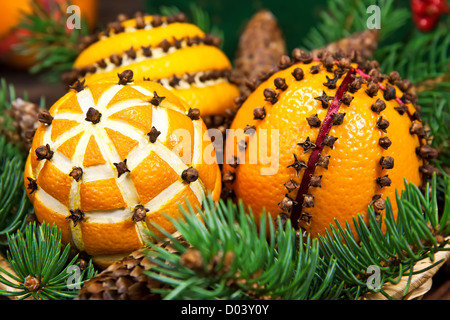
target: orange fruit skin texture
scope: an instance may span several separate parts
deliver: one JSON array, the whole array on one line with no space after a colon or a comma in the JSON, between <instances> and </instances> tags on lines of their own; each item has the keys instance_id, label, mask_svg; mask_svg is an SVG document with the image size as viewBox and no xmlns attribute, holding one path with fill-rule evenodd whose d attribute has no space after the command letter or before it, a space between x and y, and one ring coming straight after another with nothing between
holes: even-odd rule
<instances>
[{"instance_id":1,"label":"orange fruit skin texture","mask_svg":"<svg viewBox=\"0 0 450 320\"><path fill-rule=\"evenodd\" d=\"M314 196L314 207L302 210L311 216L309 223L299 222L300 226L314 237L325 234L335 219L344 227L346 222L353 226L352 217L362 214L368 223L367 214L369 205L374 195L379 194L384 199L390 198L395 214L397 210L395 199L395 190L401 191L404 185L404 179L417 185L421 184L422 180L419 169L423 162L414 150L419 146L419 137L410 133L411 121L407 114L400 115L394 108L400 105L394 100L386 101L381 90L372 98L364 92L368 86L364 84L356 93L350 93L354 98L350 105L341 104L338 112L346 114L342 124L332 126L329 134L338 138L332 148L324 146L321 155L330 156L328 169L317 165L314 175L322 175L321 187L308 187L308 193ZM288 166L294 163L293 153L306 164L312 151L306 151L296 143L304 142L308 136L312 142L316 141L320 128L309 126L306 118L316 114L322 122L328 110L322 107L321 102L314 99L325 91L328 96L334 96L345 75L338 79L336 89L330 89L322 84L327 82L326 76L333 79L334 75L322 67L318 74L310 74L310 67L319 63L315 61L309 64L297 63L286 69L277 72L259 86L246 100L238 111L230 129L235 130L244 128L248 125L256 127L256 134L245 137L248 145L245 151L239 151L237 144L240 138L229 137L226 142L224 172L235 172L235 180L227 186L258 218L265 209L274 220L282 211L278 204L286 195L295 200L299 189L289 192L284 184L293 179L299 186L305 169L301 170L298 177L295 169ZM250 145L260 137L263 129L278 129L278 138L269 134L268 142L254 149L258 152L257 161L250 162ZM272 104L264 99L263 92L265 88L274 88L278 93L278 102ZM272 166L265 161L259 154L279 157L279 165L274 159L273 174L262 174L262 170L266 170ZM382 169L379 162L382 156L394 157L395 163L393 169ZM379 114L371 110L371 106L379 98L386 102L386 109ZM273 80L278 77L284 78L288 87L285 91L277 90ZM266 116L261 120L254 120L253 109L265 106ZM392 181L391 186L380 187L375 180L387 174ZM377 121L380 116L388 120L390 124L385 133L377 127ZM301 67L304 72L304 79L297 82L291 73L296 67ZM387 135L393 144L386 150L379 145L379 139ZM230 166L232 156L237 156L242 163L235 168ZM407 104L411 114L415 111L414 106ZM401 90L396 86L397 97L401 97ZM277 140L273 147L271 143L273 139Z\"/></svg>"},{"instance_id":2,"label":"orange fruit skin texture","mask_svg":"<svg viewBox=\"0 0 450 320\"><path fill-rule=\"evenodd\" d=\"M217 162L205 162L203 158L204 149L210 153L212 144L202 119L194 120L187 116L189 108L184 102L164 87L152 81L139 81L119 85L117 79L104 79L97 83L91 83L81 91L71 90L54 104L49 111L53 119L51 124L42 124L36 131L25 167L24 182L39 221L57 225L62 233L62 241L90 255L98 266L105 267L125 255L143 246L153 239L147 231L151 230L158 236L164 235L152 223L171 233L176 231L168 217L181 218L180 205L186 209L185 199L194 207L201 206L202 198L210 194L214 200L218 200L221 192L221 174ZM182 172L190 167L196 168L199 178L190 184L182 179ZM37 160L36 148L47 144L53 153L50 159ZM87 111L91 106L102 114L97 124L87 120ZM133 219L135 208L140 205L148 210L142 219ZM161 132L156 141L151 143L148 134L154 127ZM120 174L115 164L125 161L128 171ZM72 211L80 210L85 214L80 221L74 221ZM71 174L74 167L82 168L82 174L78 181ZM157 107L149 102L154 96L165 97ZM37 183L37 189L29 188L29 177Z\"/></svg>"},{"instance_id":3,"label":"orange fruit skin texture","mask_svg":"<svg viewBox=\"0 0 450 320\"><path fill-rule=\"evenodd\" d=\"M162 25L152 27L153 16L144 16L145 28L136 28L136 20L132 19L121 22L121 26L125 29L121 32L109 31L100 34L98 40L90 45L80 53L73 66L74 70L87 70L90 66L96 69L80 73L78 78L83 79L88 83L99 79L105 76L113 76L127 69L134 71L135 79L150 79L154 81L158 81L169 89L173 91L192 108L198 108L203 116L222 114L228 109L235 109L234 100L239 94L238 86L229 82L223 74L217 78L206 80L199 80L200 76L215 71L229 71L232 67L231 63L225 54L216 46L202 40L195 44L187 44L188 39L204 39L205 33L198 27L190 23L177 21L168 23L166 17L162 17ZM113 53L122 58L120 64L114 64L110 58ZM151 56L145 55L142 47L150 47L152 51ZM196 76L197 80L193 83L187 81L187 75ZM174 76L182 81L177 84L171 84L170 81ZM168 50L163 50L161 45L166 40L169 46ZM131 49L136 54L132 59L126 52ZM175 41L180 41L179 48L175 46ZM98 61L104 61L106 66L101 66Z\"/></svg>"}]
</instances>

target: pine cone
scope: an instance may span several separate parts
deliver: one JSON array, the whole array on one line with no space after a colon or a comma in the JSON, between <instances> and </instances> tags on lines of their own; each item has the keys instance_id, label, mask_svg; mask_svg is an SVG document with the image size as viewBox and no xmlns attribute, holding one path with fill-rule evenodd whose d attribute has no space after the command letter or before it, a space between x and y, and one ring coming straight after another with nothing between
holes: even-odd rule
<instances>
[{"instance_id":1,"label":"pine cone","mask_svg":"<svg viewBox=\"0 0 450 320\"><path fill-rule=\"evenodd\" d=\"M260 74L269 72L277 65L281 57L286 54L286 44L281 30L275 17L270 11L264 9L259 11L249 20L240 37L238 49L236 56L235 63L237 77L240 78L240 86L241 94L246 95L250 92L245 85L245 79L256 79Z\"/></svg>"},{"instance_id":2,"label":"pine cone","mask_svg":"<svg viewBox=\"0 0 450 320\"><path fill-rule=\"evenodd\" d=\"M27 151L31 146L31 142L35 131L41 124L38 120L38 116L41 110L40 106L28 101L24 101L22 98L18 98L12 102L12 107L10 111L10 115L14 121L15 133L9 133L10 137L12 141L21 145Z\"/></svg>"},{"instance_id":3,"label":"pine cone","mask_svg":"<svg viewBox=\"0 0 450 320\"><path fill-rule=\"evenodd\" d=\"M364 30L366 31L359 32L331 43L322 48L312 51L311 54L316 57L322 52L327 51L331 53L335 53L341 51L343 55L352 55L355 51L358 55L358 61L364 61L372 57L378 46L379 34L379 30Z\"/></svg>"},{"instance_id":4,"label":"pine cone","mask_svg":"<svg viewBox=\"0 0 450 320\"><path fill-rule=\"evenodd\" d=\"M121 260L111 265L106 269L97 275L88 280L78 292L77 300L159 300L160 296L152 292L152 288L160 288L161 284L144 274L144 270L149 270L151 263L146 257L143 250L137 250Z\"/></svg>"}]
</instances>

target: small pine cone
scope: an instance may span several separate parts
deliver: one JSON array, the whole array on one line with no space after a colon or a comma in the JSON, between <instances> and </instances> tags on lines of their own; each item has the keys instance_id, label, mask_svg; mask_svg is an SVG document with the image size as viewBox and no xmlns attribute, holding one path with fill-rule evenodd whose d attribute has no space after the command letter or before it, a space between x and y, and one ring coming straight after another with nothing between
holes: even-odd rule
<instances>
[{"instance_id":1,"label":"small pine cone","mask_svg":"<svg viewBox=\"0 0 450 320\"><path fill-rule=\"evenodd\" d=\"M271 72L273 68L279 64L280 60L287 53L286 43L281 30L275 17L269 10L260 10L250 19L245 28L241 34L235 61L236 71L242 79L257 79L260 74ZM240 81L243 83L240 87L241 93L246 96L251 92L245 84L245 81Z\"/></svg>"},{"instance_id":2,"label":"small pine cone","mask_svg":"<svg viewBox=\"0 0 450 320\"><path fill-rule=\"evenodd\" d=\"M119 261L114 263L100 273L88 280L81 288L78 293L77 300L161 300L160 295L153 293L151 288L162 288L161 284L144 274L144 270L149 270L151 263L147 258L143 250L136 250L128 256Z\"/></svg>"},{"instance_id":3,"label":"small pine cone","mask_svg":"<svg viewBox=\"0 0 450 320\"><path fill-rule=\"evenodd\" d=\"M29 150L31 146L31 142L35 131L41 124L38 120L39 113L42 109L38 105L28 101L24 101L22 98L18 98L12 102L12 107L10 111L10 115L14 122L14 126L17 133L19 137L19 144L21 144L25 150Z\"/></svg>"},{"instance_id":4,"label":"small pine cone","mask_svg":"<svg viewBox=\"0 0 450 320\"><path fill-rule=\"evenodd\" d=\"M84 283L78 292L77 300L161 300L162 297L158 294L151 290L162 288L163 284L147 276L144 272L148 270L155 264L148 260L145 252L148 248L136 250L121 260L114 263ZM159 246L164 247L170 252L176 252L171 246L169 242L158 243ZM189 246L180 236L176 239L186 246Z\"/></svg>"}]
</instances>

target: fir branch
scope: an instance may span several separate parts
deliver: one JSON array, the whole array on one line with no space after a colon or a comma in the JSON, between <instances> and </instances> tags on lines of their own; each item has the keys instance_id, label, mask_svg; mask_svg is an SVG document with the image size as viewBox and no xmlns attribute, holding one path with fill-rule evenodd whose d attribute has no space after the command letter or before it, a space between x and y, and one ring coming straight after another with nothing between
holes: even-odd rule
<instances>
[{"instance_id":1,"label":"fir branch","mask_svg":"<svg viewBox=\"0 0 450 320\"><path fill-rule=\"evenodd\" d=\"M412 275L414 265L419 261L429 257L441 250L447 250L443 247L449 242L444 240L450 233L450 209L448 197L449 187L449 180L445 179L447 193L445 206L440 216L436 192L436 176L434 174L431 185L431 194L423 195L417 186L405 181L405 186L401 194L396 193L396 201L398 208L397 218L395 220L391 200L387 198L385 214L378 217L371 205L369 209L369 227L361 215L353 219L353 224L356 231L354 236L349 222L343 227L336 220L335 225L331 225L325 236L320 236L321 252L325 260L334 259L337 263L336 280L342 280L346 284L342 294L355 300L368 292L382 292L383 285L387 283L397 284L401 277L407 275ZM370 266L377 268L381 271L378 288L369 288L367 282L369 275L368 271ZM407 285L405 292L409 291ZM359 239L358 243L355 239Z\"/></svg>"},{"instance_id":2,"label":"fir branch","mask_svg":"<svg viewBox=\"0 0 450 320\"><path fill-rule=\"evenodd\" d=\"M149 260L156 265L146 274L154 279L167 285L167 288L153 290L167 299L295 299L299 300L336 298L342 288L339 284L333 284L335 262L331 260L327 263L323 262L319 255L318 241L307 238L304 242L300 239L288 220L285 229L278 220L278 231L270 219L262 218L258 224L251 214L247 214L241 202L238 206L230 202L221 201L216 204L209 198L203 202L203 210L197 209L199 216L190 205L188 211L180 208L185 220L171 220L189 246L187 246L169 234L164 233L171 241L174 252L150 243L147 253Z\"/></svg>"},{"instance_id":3,"label":"fir branch","mask_svg":"<svg viewBox=\"0 0 450 320\"><path fill-rule=\"evenodd\" d=\"M415 27L408 37L401 42L397 42L380 47L374 55L374 59L380 62L380 67L383 72L387 74L394 70L399 72L402 77L410 80L416 85L420 85L422 81L438 77L449 73L450 55L449 56L450 40L450 35L448 31L450 27L450 19L447 18L440 23L433 32L427 33L423 33Z\"/></svg>"},{"instance_id":4,"label":"fir branch","mask_svg":"<svg viewBox=\"0 0 450 320\"><path fill-rule=\"evenodd\" d=\"M5 136L1 136L0 139L0 247L7 244L5 237L7 233L12 233L23 228L27 216L32 211L32 207L27 197L26 191L23 185L23 172L24 160L19 148L7 142Z\"/></svg>"},{"instance_id":5,"label":"fir branch","mask_svg":"<svg viewBox=\"0 0 450 320\"><path fill-rule=\"evenodd\" d=\"M7 259L15 273L14 275L0 267L0 282L7 286L14 288L14 291L0 291L0 295L9 296L13 296L19 299L25 299L31 297L37 300L53 300L72 299L76 297L78 290L83 284L88 279L95 275L95 269L90 261L88 265L84 270L80 270L76 254L69 262L70 254L70 245L66 245L62 250L61 239L61 232L55 225L51 226L45 224L37 225L35 223L27 225L23 233L19 231L13 234L8 234L8 241L9 249L7 255Z\"/></svg>"}]
</instances>

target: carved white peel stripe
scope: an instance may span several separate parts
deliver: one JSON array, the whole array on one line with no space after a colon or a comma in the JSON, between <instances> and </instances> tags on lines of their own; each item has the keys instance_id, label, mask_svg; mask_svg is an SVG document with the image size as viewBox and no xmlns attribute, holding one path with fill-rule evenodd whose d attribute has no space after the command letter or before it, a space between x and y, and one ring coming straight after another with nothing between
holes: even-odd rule
<instances>
[{"instance_id":1,"label":"carved white peel stripe","mask_svg":"<svg viewBox=\"0 0 450 320\"><path fill-rule=\"evenodd\" d=\"M144 145L148 143L148 138L145 133L137 128L130 126L126 121L118 120L105 119L105 121L102 121L102 126L111 130L116 131L134 140L138 141L140 145Z\"/></svg>"},{"instance_id":2,"label":"carved white peel stripe","mask_svg":"<svg viewBox=\"0 0 450 320\"><path fill-rule=\"evenodd\" d=\"M154 107L152 113L152 126L154 126L157 130L161 132L157 139L158 140L162 143L165 143L167 138L169 120L168 118L167 109L160 107Z\"/></svg>"},{"instance_id":3,"label":"carved white peel stripe","mask_svg":"<svg viewBox=\"0 0 450 320\"><path fill-rule=\"evenodd\" d=\"M172 184L146 204L143 206L149 209L149 214L148 212L147 216L151 216L151 213L154 212L158 211L164 204L171 200L180 192L185 188L188 186L184 183L180 179Z\"/></svg>"},{"instance_id":4,"label":"carved white peel stripe","mask_svg":"<svg viewBox=\"0 0 450 320\"><path fill-rule=\"evenodd\" d=\"M202 121L198 120L194 120L196 121L193 121L194 133L194 145L192 159L192 163L195 164L201 163L202 161L203 148L201 148L202 140L203 139L202 134Z\"/></svg>"},{"instance_id":5,"label":"carved white peel stripe","mask_svg":"<svg viewBox=\"0 0 450 320\"><path fill-rule=\"evenodd\" d=\"M180 157L170 150L165 146L161 144L158 144L157 154L167 163L171 166L174 171L181 177L182 172L189 167L184 162ZM203 187L201 183L198 179L197 181L190 183L191 190L193 191L197 198L201 202L204 195Z\"/></svg>"},{"instance_id":6,"label":"carved white peel stripe","mask_svg":"<svg viewBox=\"0 0 450 320\"><path fill-rule=\"evenodd\" d=\"M56 199L46 192L41 188L39 188L34 192L36 192L35 197L40 201L48 208L54 211L56 215L59 215L64 218L69 215L69 211L67 207Z\"/></svg>"},{"instance_id":7,"label":"carved white peel stripe","mask_svg":"<svg viewBox=\"0 0 450 320\"><path fill-rule=\"evenodd\" d=\"M143 221L137 221L135 225L136 229L136 232L139 236L143 244L147 244L152 241L152 239L148 232L147 233L148 229L147 224L144 219Z\"/></svg>"},{"instance_id":8,"label":"carved white peel stripe","mask_svg":"<svg viewBox=\"0 0 450 320\"><path fill-rule=\"evenodd\" d=\"M75 113L63 112L65 113L60 113L53 116L54 119L59 120L69 120L76 121L80 123L84 122L85 120L85 115L83 114Z\"/></svg>"},{"instance_id":9,"label":"carved white peel stripe","mask_svg":"<svg viewBox=\"0 0 450 320\"><path fill-rule=\"evenodd\" d=\"M129 99L131 100L122 101L113 105L113 106L108 107L110 108L104 112L102 116L106 117L105 118L123 110L137 106L149 106L150 109L152 105L148 102L144 101L141 99Z\"/></svg>"},{"instance_id":10,"label":"carved white peel stripe","mask_svg":"<svg viewBox=\"0 0 450 320\"><path fill-rule=\"evenodd\" d=\"M121 85L116 84L118 85L114 85L108 89L102 94L98 100L97 104L94 108L98 110L102 114L107 111L106 107L116 94L125 86Z\"/></svg>"},{"instance_id":11,"label":"carved white peel stripe","mask_svg":"<svg viewBox=\"0 0 450 320\"><path fill-rule=\"evenodd\" d=\"M80 107L84 114L86 114L86 113L90 107L95 108L96 108L95 103L92 96L91 91L87 89L81 91L76 94L78 103L79 103Z\"/></svg>"},{"instance_id":12,"label":"carved white peel stripe","mask_svg":"<svg viewBox=\"0 0 450 320\"><path fill-rule=\"evenodd\" d=\"M98 180L103 180L110 179L115 177L115 174L113 170L109 164L98 164L100 165L95 165L87 167L88 168L83 168L83 182L90 182Z\"/></svg>"},{"instance_id":13,"label":"carved white peel stripe","mask_svg":"<svg viewBox=\"0 0 450 320\"><path fill-rule=\"evenodd\" d=\"M82 165L85 151L89 140L92 134L92 127L91 129L87 129L83 135L80 139L75 151L72 159L72 163L73 167L80 167L83 171L83 167ZM81 180L83 182L84 172L82 178L79 182L72 178L71 190L70 197L70 209L80 209L80 190Z\"/></svg>"},{"instance_id":14,"label":"carved white peel stripe","mask_svg":"<svg viewBox=\"0 0 450 320\"><path fill-rule=\"evenodd\" d=\"M134 206L139 203L138 195L136 189L132 180L129 174L124 174L120 177L115 176L116 182L125 202L129 206ZM118 154L108 136L104 130L98 130L95 134L99 139L99 141L103 141L103 144L99 144L102 154L106 156L107 160L110 164L122 162Z\"/></svg>"},{"instance_id":15,"label":"carved white peel stripe","mask_svg":"<svg viewBox=\"0 0 450 320\"><path fill-rule=\"evenodd\" d=\"M55 152L51 160L55 167L65 174L69 174L72 170L73 164L72 166L72 161L63 154L59 152Z\"/></svg>"},{"instance_id":16,"label":"carved white peel stripe","mask_svg":"<svg viewBox=\"0 0 450 320\"><path fill-rule=\"evenodd\" d=\"M202 121L198 120L193 121L194 131L194 149L192 157L192 163L197 164L202 162L203 149L201 146L203 137L202 136ZM190 183L190 187L196 196L200 204L202 203L204 195L205 195L204 190L206 190L203 184L199 179L194 183Z\"/></svg>"},{"instance_id":17,"label":"carved white peel stripe","mask_svg":"<svg viewBox=\"0 0 450 320\"><path fill-rule=\"evenodd\" d=\"M80 139L73 155L71 163L75 166L80 167L83 169L82 165L85 151L93 130L92 125L86 127L83 135ZM81 183L83 180L83 176L81 181L77 181L72 178L71 189L69 199L69 209L80 209L81 205L80 192ZM78 223L75 227L73 221L70 224L70 229L73 241L79 250L84 250L84 244L81 227Z\"/></svg>"}]
</instances>

